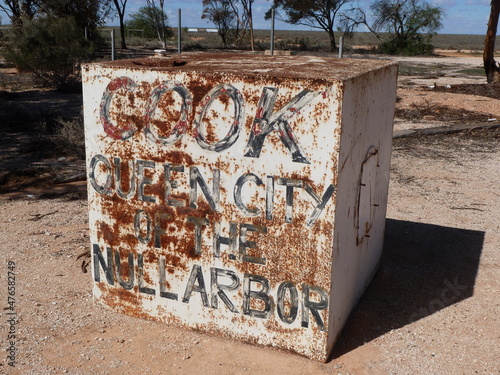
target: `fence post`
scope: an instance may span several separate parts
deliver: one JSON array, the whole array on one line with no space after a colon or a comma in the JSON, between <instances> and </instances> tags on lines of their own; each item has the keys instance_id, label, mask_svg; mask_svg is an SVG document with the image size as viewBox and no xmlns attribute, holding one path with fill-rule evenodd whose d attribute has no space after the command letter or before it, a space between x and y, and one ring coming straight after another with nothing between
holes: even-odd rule
<instances>
[{"instance_id":1,"label":"fence post","mask_svg":"<svg viewBox=\"0 0 500 375\"><path fill-rule=\"evenodd\" d=\"M275 20L275 10L276 9L272 8L271 19L272 20L271 25L271 34L270 51L270 55L274 55L274 38Z\"/></svg>"},{"instance_id":2,"label":"fence post","mask_svg":"<svg viewBox=\"0 0 500 375\"><path fill-rule=\"evenodd\" d=\"M178 11L178 54L181 54L181 8L179 8Z\"/></svg>"},{"instance_id":3,"label":"fence post","mask_svg":"<svg viewBox=\"0 0 500 375\"><path fill-rule=\"evenodd\" d=\"M111 60L114 61L115 59L115 31L113 27L111 30Z\"/></svg>"}]
</instances>

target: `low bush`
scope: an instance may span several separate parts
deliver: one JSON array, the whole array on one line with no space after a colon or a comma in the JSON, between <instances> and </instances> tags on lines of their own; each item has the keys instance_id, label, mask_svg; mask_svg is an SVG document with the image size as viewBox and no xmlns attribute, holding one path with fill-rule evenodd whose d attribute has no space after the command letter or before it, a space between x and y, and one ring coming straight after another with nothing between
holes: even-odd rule
<instances>
[{"instance_id":1,"label":"low bush","mask_svg":"<svg viewBox=\"0 0 500 375\"><path fill-rule=\"evenodd\" d=\"M60 118L56 119L57 124L52 141L63 150L74 153L79 156L85 156L85 139L83 117L79 117L71 120L67 120Z\"/></svg>"},{"instance_id":2,"label":"low bush","mask_svg":"<svg viewBox=\"0 0 500 375\"><path fill-rule=\"evenodd\" d=\"M55 113L48 112L43 114L35 121L31 120L31 128L35 134L39 134L38 141L38 151L48 155L85 157L85 140L83 115L71 118L64 118Z\"/></svg>"}]
</instances>

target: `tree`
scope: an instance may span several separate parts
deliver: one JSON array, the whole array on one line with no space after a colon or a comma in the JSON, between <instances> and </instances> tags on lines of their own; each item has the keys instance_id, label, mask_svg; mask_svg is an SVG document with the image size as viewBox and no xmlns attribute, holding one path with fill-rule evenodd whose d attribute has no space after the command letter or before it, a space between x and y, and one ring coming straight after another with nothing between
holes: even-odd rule
<instances>
[{"instance_id":1,"label":"tree","mask_svg":"<svg viewBox=\"0 0 500 375\"><path fill-rule=\"evenodd\" d=\"M366 15L362 9L358 8L353 8L344 14L342 23L346 29L355 27L360 24L364 24L380 41L380 49L384 52L391 54L405 53L406 54L428 54L432 53L433 49L431 42L432 37L442 26L442 20L445 15L443 10L439 7L431 4L425 0L376 0L370 6L374 19L372 25L368 24ZM388 33L388 37L381 35L381 31Z\"/></svg>"},{"instance_id":2,"label":"tree","mask_svg":"<svg viewBox=\"0 0 500 375\"><path fill-rule=\"evenodd\" d=\"M123 49L127 49L125 38L125 27L124 20L125 10L127 2L127 0L113 0L113 3L118 14L119 21L120 25L121 47Z\"/></svg>"},{"instance_id":3,"label":"tree","mask_svg":"<svg viewBox=\"0 0 500 375\"><path fill-rule=\"evenodd\" d=\"M254 40L253 19L253 14L252 7L254 0L240 0L241 3L243 8L243 12L246 22L247 27L250 31L250 38L251 50L254 51Z\"/></svg>"},{"instance_id":4,"label":"tree","mask_svg":"<svg viewBox=\"0 0 500 375\"><path fill-rule=\"evenodd\" d=\"M246 32L249 28L248 15L244 8L241 5L241 0L227 0L230 6L235 19L235 27L232 31L232 35L234 43L238 45L242 44L246 36Z\"/></svg>"},{"instance_id":5,"label":"tree","mask_svg":"<svg viewBox=\"0 0 500 375\"><path fill-rule=\"evenodd\" d=\"M203 0L203 10L202 19L207 19L211 21L217 26L219 34L223 40L224 46L230 43L241 44L247 35L245 31L250 30L250 41L251 49L254 50L253 12L252 8L254 0Z\"/></svg>"},{"instance_id":6,"label":"tree","mask_svg":"<svg viewBox=\"0 0 500 375\"><path fill-rule=\"evenodd\" d=\"M110 12L110 4L109 0L38 0L39 7L38 14L43 14L47 16L58 18L73 18L78 28L84 33L86 27L90 34L93 35L98 26L102 24Z\"/></svg>"},{"instance_id":7,"label":"tree","mask_svg":"<svg viewBox=\"0 0 500 375\"><path fill-rule=\"evenodd\" d=\"M485 41L483 55L483 59L485 71L487 78L487 83L500 83L500 66L495 60L494 56L495 42L499 17L500 7L500 0L491 0L491 9Z\"/></svg>"},{"instance_id":8,"label":"tree","mask_svg":"<svg viewBox=\"0 0 500 375\"><path fill-rule=\"evenodd\" d=\"M104 20L109 14L109 0L3 0L4 5L0 5L0 10L3 10L10 18L12 25L18 27L22 27L24 22L30 21L39 16L46 16L60 18L72 17L83 34L85 27L91 32L96 29L98 25L102 24Z\"/></svg>"},{"instance_id":9,"label":"tree","mask_svg":"<svg viewBox=\"0 0 500 375\"><path fill-rule=\"evenodd\" d=\"M166 48L166 41L169 34L167 27L167 17L164 11L164 0L158 0L158 7L155 0L146 0L147 6L148 11L149 9L149 16L153 24L157 34L158 38L162 44L162 48Z\"/></svg>"},{"instance_id":10,"label":"tree","mask_svg":"<svg viewBox=\"0 0 500 375\"><path fill-rule=\"evenodd\" d=\"M295 25L302 25L323 30L328 33L330 41L330 52L336 51L335 32L335 20L341 7L354 0L274 0L272 8L277 10L282 9L286 15L284 19L278 12L276 16L283 21ZM271 8L266 14L266 19L271 18Z\"/></svg>"},{"instance_id":11,"label":"tree","mask_svg":"<svg viewBox=\"0 0 500 375\"><path fill-rule=\"evenodd\" d=\"M231 0L202 0L203 7L202 19L207 19L213 23L217 27L218 33L222 40L224 46L226 46L233 41L235 32L238 28L237 19L231 4Z\"/></svg>"},{"instance_id":12,"label":"tree","mask_svg":"<svg viewBox=\"0 0 500 375\"><path fill-rule=\"evenodd\" d=\"M154 19L150 14L161 14L160 9L156 8L152 9L149 7L140 7L136 13L130 14L131 19L125 22L126 27L130 29L143 29L143 36L147 38L154 38L159 37L154 23ZM172 32L167 26L166 30L167 36L170 37L174 34ZM167 18L166 14L162 14L165 19L165 25L167 22Z\"/></svg>"},{"instance_id":13,"label":"tree","mask_svg":"<svg viewBox=\"0 0 500 375\"><path fill-rule=\"evenodd\" d=\"M17 27L21 27L23 23L23 20L31 20L34 16L38 7L36 0L3 0L4 5L0 4L0 10L6 13L10 20L12 25Z\"/></svg>"},{"instance_id":14,"label":"tree","mask_svg":"<svg viewBox=\"0 0 500 375\"><path fill-rule=\"evenodd\" d=\"M82 62L90 59L93 51L93 45L85 39L83 33L72 17L62 18L46 17L37 17L31 21L23 21L23 28L16 28L13 32L14 34L8 47L5 56L8 61L13 63L21 70L32 72L41 81L46 85L60 89L73 89L80 86L80 67Z\"/></svg>"}]
</instances>

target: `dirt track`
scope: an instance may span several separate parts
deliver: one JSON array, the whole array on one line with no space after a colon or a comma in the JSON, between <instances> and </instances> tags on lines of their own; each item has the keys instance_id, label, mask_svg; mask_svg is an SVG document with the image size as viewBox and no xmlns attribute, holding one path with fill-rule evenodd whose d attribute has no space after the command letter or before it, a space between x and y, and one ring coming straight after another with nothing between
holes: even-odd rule
<instances>
[{"instance_id":1,"label":"dirt track","mask_svg":"<svg viewBox=\"0 0 500 375\"><path fill-rule=\"evenodd\" d=\"M77 255L88 248L85 200L68 200L67 195L54 199L39 199L40 190L24 190L18 200L1 199L0 255L1 317L0 347L7 347L8 311L6 284L9 260L15 262L16 292L14 310L18 315L16 352L17 368L11 372L5 351L0 360L0 373L45 374L63 373L78 374L192 374L248 374L499 374L500 309L499 292L500 268L500 195L498 191L500 158L500 130L496 129L394 140L385 252L381 266L372 283L351 317L334 351L331 361L323 364L273 349L256 347L239 342L120 315L91 302L91 277L81 272ZM396 124L401 129L435 126L435 122L404 119Z\"/></svg>"}]
</instances>

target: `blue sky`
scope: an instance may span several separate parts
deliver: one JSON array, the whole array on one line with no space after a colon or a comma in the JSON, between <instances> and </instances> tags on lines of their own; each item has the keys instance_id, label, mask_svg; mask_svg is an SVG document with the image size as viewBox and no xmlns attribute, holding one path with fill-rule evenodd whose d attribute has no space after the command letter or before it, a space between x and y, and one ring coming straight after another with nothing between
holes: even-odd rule
<instances>
[{"instance_id":1,"label":"blue sky","mask_svg":"<svg viewBox=\"0 0 500 375\"><path fill-rule=\"evenodd\" d=\"M439 6L445 10L446 16L443 22L444 26L438 33L451 34L485 34L490 10L490 0L432 0L431 3ZM201 19L202 9L202 0L166 0L165 5L166 10L169 17L169 24L177 27L178 9L182 9L182 26L203 28L214 26ZM270 21L264 20L264 14L269 8L272 2L268 0L255 0L253 4L254 14L254 27L257 29L270 29ZM146 4L146 0L128 0L126 11L128 14L136 12L138 8ZM277 21L276 24L276 29L290 29L299 28ZM369 13L369 7L370 1L366 0L359 0L359 5ZM2 17L2 24L10 23L6 14L0 13ZM118 25L117 18L108 22L109 25ZM300 29L309 29L302 26Z\"/></svg>"},{"instance_id":2,"label":"blue sky","mask_svg":"<svg viewBox=\"0 0 500 375\"><path fill-rule=\"evenodd\" d=\"M490 0L434 0L430 2L444 9L446 13L446 17L443 22L444 26L439 33L460 34L485 34L490 10ZM178 17L178 9L182 8L182 25L188 27L211 27L212 25L201 19L202 9L201 0L166 0L166 7L169 18L169 22L171 26L176 26ZM269 8L272 2L268 0L255 0L253 5L254 13L254 27L257 29L266 29L270 28L270 21L264 20L264 14ZM132 13L145 4L145 0L129 0L127 4L127 9L128 13ZM285 23L280 22L276 22L276 29L293 29L294 27ZM360 0L358 4L368 12L370 1L366 0Z\"/></svg>"}]
</instances>

